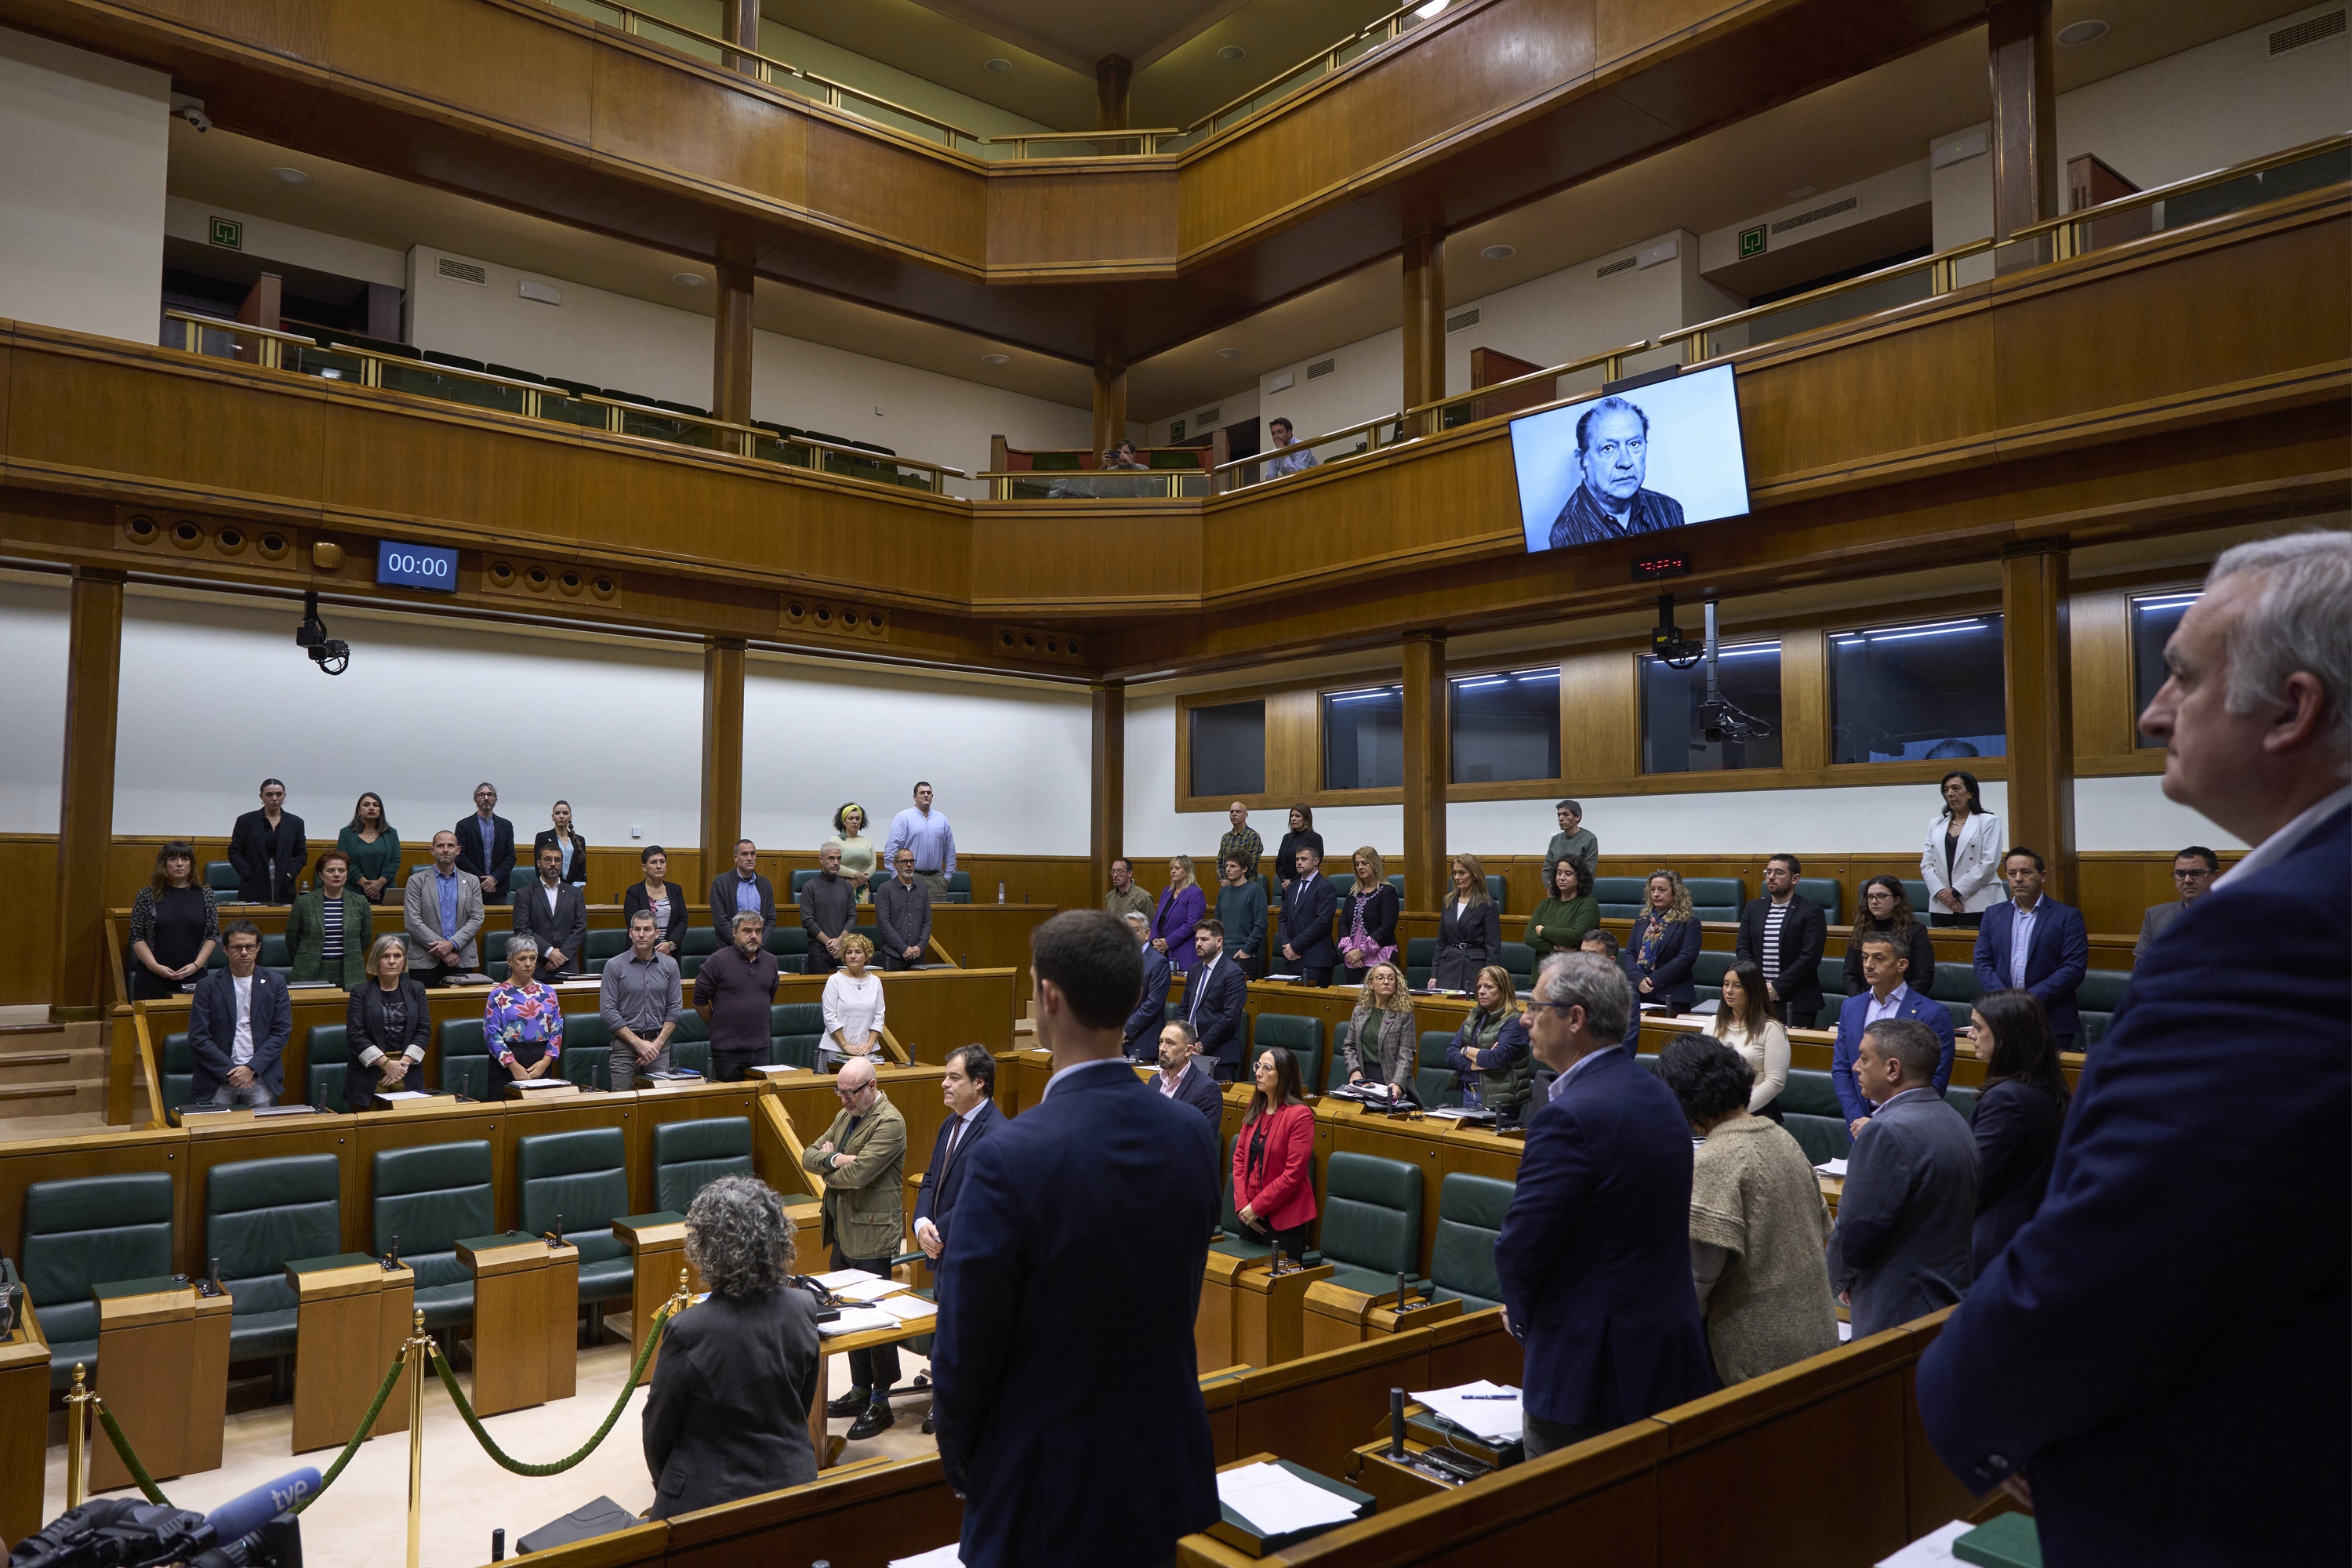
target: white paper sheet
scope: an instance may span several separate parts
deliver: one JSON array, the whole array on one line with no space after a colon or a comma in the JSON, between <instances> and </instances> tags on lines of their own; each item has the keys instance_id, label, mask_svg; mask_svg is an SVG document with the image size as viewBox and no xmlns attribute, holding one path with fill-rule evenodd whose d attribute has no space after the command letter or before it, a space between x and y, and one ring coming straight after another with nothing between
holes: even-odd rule
<instances>
[{"instance_id":1,"label":"white paper sheet","mask_svg":"<svg viewBox=\"0 0 2352 1568\"><path fill-rule=\"evenodd\" d=\"M1265 1535L1281 1535L1318 1526L1351 1521L1357 1516L1354 1508L1339 1497L1305 1481L1276 1464L1257 1463L1217 1474L1219 1499Z\"/></svg>"},{"instance_id":2,"label":"white paper sheet","mask_svg":"<svg viewBox=\"0 0 2352 1568\"><path fill-rule=\"evenodd\" d=\"M910 1321L936 1315L938 1310L935 1303L910 1294L899 1294L885 1298L877 1304L877 1308L902 1321Z\"/></svg>"},{"instance_id":3,"label":"white paper sheet","mask_svg":"<svg viewBox=\"0 0 2352 1568\"><path fill-rule=\"evenodd\" d=\"M961 1568L959 1542L950 1544L923 1552L912 1557L891 1560L887 1568Z\"/></svg>"},{"instance_id":4,"label":"white paper sheet","mask_svg":"<svg viewBox=\"0 0 2352 1568\"><path fill-rule=\"evenodd\" d=\"M866 1270L851 1268L814 1276L814 1280L830 1291L838 1291L842 1287L877 1279L879 1277Z\"/></svg>"},{"instance_id":5,"label":"white paper sheet","mask_svg":"<svg viewBox=\"0 0 2352 1568\"><path fill-rule=\"evenodd\" d=\"M1846 1321L1840 1321L1837 1325L1838 1338L1841 1343L1849 1342L1853 1336L1853 1330L1851 1322Z\"/></svg>"},{"instance_id":6,"label":"white paper sheet","mask_svg":"<svg viewBox=\"0 0 2352 1568\"><path fill-rule=\"evenodd\" d=\"M389 1101L400 1101L422 1100L435 1098L434 1094L429 1091L387 1090L375 1090L375 1097Z\"/></svg>"},{"instance_id":7,"label":"white paper sheet","mask_svg":"<svg viewBox=\"0 0 2352 1568\"><path fill-rule=\"evenodd\" d=\"M1437 1391L1412 1393L1410 1397L1485 1440L1507 1443L1523 1436L1523 1417L1519 1389L1482 1381Z\"/></svg>"},{"instance_id":8,"label":"white paper sheet","mask_svg":"<svg viewBox=\"0 0 2352 1568\"><path fill-rule=\"evenodd\" d=\"M1817 1164L1814 1168L1821 1174L1843 1179L1847 1173L1847 1160L1843 1158L1834 1158Z\"/></svg>"},{"instance_id":9,"label":"white paper sheet","mask_svg":"<svg viewBox=\"0 0 2352 1568\"><path fill-rule=\"evenodd\" d=\"M1963 1520L1951 1521L1878 1563L1875 1568L1948 1568L1958 1562L1951 1550L1952 1542L1976 1527Z\"/></svg>"},{"instance_id":10,"label":"white paper sheet","mask_svg":"<svg viewBox=\"0 0 2352 1568\"><path fill-rule=\"evenodd\" d=\"M898 1319L878 1308L851 1307L843 1309L835 1321L818 1325L821 1336L829 1338L878 1330L891 1330L898 1327Z\"/></svg>"},{"instance_id":11,"label":"white paper sheet","mask_svg":"<svg viewBox=\"0 0 2352 1568\"><path fill-rule=\"evenodd\" d=\"M894 1279L870 1278L851 1281L839 1286L827 1286L842 1300L863 1304L874 1304L883 1298L905 1291L908 1287Z\"/></svg>"}]
</instances>

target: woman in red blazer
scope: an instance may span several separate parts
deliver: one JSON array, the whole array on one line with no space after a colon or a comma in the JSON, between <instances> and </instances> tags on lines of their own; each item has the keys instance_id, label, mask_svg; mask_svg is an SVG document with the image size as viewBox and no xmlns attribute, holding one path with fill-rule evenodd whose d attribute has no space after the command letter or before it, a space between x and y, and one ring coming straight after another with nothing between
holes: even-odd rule
<instances>
[{"instance_id":1,"label":"woman in red blazer","mask_svg":"<svg viewBox=\"0 0 2352 1568\"><path fill-rule=\"evenodd\" d=\"M1314 1133L1313 1111L1303 1098L1300 1072L1293 1054L1277 1046L1260 1052L1255 1069L1255 1090L1233 1148L1233 1191L1236 1216L1255 1237L1268 1241L1295 1263L1303 1261L1307 1230L1318 1214L1312 1187L1311 1153Z\"/></svg>"}]
</instances>

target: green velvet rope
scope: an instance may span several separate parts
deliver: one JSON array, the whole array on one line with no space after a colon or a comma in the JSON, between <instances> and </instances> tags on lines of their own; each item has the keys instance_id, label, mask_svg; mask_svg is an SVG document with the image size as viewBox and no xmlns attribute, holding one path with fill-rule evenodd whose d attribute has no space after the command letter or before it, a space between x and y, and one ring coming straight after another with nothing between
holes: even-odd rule
<instances>
[{"instance_id":1,"label":"green velvet rope","mask_svg":"<svg viewBox=\"0 0 2352 1568\"><path fill-rule=\"evenodd\" d=\"M390 1365L375 1396L360 1426L323 1477L317 1490L299 1500L291 1510L298 1515L333 1484L371 1433L404 1367L407 1350L404 1347ZM415 1421L420 1418L420 1413L412 1411L410 1419Z\"/></svg>"},{"instance_id":2,"label":"green velvet rope","mask_svg":"<svg viewBox=\"0 0 2352 1568\"><path fill-rule=\"evenodd\" d=\"M559 1460L540 1465L518 1461L503 1451L488 1433L457 1384L454 1372L436 1346L432 1362L442 1383L465 1423L494 1462L509 1472L528 1477L542 1477L563 1473L585 1459L601 1443L614 1426L643 1375L672 1310L667 1301L656 1312L641 1350L616 1402L596 1431L580 1449Z\"/></svg>"},{"instance_id":3,"label":"green velvet rope","mask_svg":"<svg viewBox=\"0 0 2352 1568\"><path fill-rule=\"evenodd\" d=\"M133 1450L111 1412L101 1400L99 1404L99 1413L101 1427L110 1440L135 1484L150 1502L166 1507L175 1507L163 1493Z\"/></svg>"}]
</instances>

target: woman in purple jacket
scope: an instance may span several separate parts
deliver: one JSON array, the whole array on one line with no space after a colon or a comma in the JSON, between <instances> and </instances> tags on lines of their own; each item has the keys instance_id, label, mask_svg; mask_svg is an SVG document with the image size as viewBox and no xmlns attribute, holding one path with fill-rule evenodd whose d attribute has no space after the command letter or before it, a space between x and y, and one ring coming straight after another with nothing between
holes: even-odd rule
<instances>
[{"instance_id":1,"label":"woman in purple jacket","mask_svg":"<svg viewBox=\"0 0 2352 1568\"><path fill-rule=\"evenodd\" d=\"M1188 973L1195 962L1194 930L1205 912L1205 897L1196 881L1192 858L1180 855L1169 861L1169 880L1158 901L1153 927L1153 946L1167 956L1177 972Z\"/></svg>"}]
</instances>

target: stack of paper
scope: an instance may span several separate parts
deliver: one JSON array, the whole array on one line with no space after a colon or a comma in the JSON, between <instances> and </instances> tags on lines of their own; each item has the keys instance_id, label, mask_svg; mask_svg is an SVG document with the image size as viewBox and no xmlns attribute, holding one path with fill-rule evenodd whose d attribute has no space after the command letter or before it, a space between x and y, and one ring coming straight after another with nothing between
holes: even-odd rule
<instances>
[{"instance_id":1,"label":"stack of paper","mask_svg":"<svg viewBox=\"0 0 2352 1568\"><path fill-rule=\"evenodd\" d=\"M1519 1389L1482 1381L1437 1391L1412 1393L1412 1398L1479 1438L1498 1443L1518 1440L1523 1436L1523 1420Z\"/></svg>"},{"instance_id":2,"label":"stack of paper","mask_svg":"<svg viewBox=\"0 0 2352 1568\"><path fill-rule=\"evenodd\" d=\"M1276 1465L1263 1462L1218 1472L1217 1479L1220 1501L1248 1522L1261 1536L1273 1537L1351 1521L1358 1517L1355 1507L1339 1496L1309 1483Z\"/></svg>"},{"instance_id":3,"label":"stack of paper","mask_svg":"<svg viewBox=\"0 0 2352 1568\"><path fill-rule=\"evenodd\" d=\"M835 1337L880 1330L891 1330L898 1327L898 1320L888 1312L877 1308L855 1306L842 1309L836 1320L818 1325L821 1337Z\"/></svg>"},{"instance_id":4,"label":"stack of paper","mask_svg":"<svg viewBox=\"0 0 2352 1568\"><path fill-rule=\"evenodd\" d=\"M1816 1164L1814 1168L1821 1174L1843 1179L1847 1173L1847 1160L1843 1158L1834 1158Z\"/></svg>"},{"instance_id":5,"label":"stack of paper","mask_svg":"<svg viewBox=\"0 0 2352 1568\"><path fill-rule=\"evenodd\" d=\"M950 1544L906 1558L891 1560L887 1568L961 1568L959 1542Z\"/></svg>"},{"instance_id":6,"label":"stack of paper","mask_svg":"<svg viewBox=\"0 0 2352 1568\"><path fill-rule=\"evenodd\" d=\"M888 1313L900 1321L909 1321L936 1315L938 1310L935 1303L911 1294L898 1294L885 1298L876 1304L880 1310Z\"/></svg>"},{"instance_id":7,"label":"stack of paper","mask_svg":"<svg viewBox=\"0 0 2352 1568\"><path fill-rule=\"evenodd\" d=\"M848 1268L813 1277L816 1282L829 1291L838 1292L845 1286L878 1280L880 1277L865 1269Z\"/></svg>"},{"instance_id":8,"label":"stack of paper","mask_svg":"<svg viewBox=\"0 0 2352 1568\"><path fill-rule=\"evenodd\" d=\"M887 1297L905 1291L908 1288L898 1280L869 1277L866 1279L848 1282L837 1287L828 1286L837 1299L844 1301L872 1305Z\"/></svg>"},{"instance_id":9,"label":"stack of paper","mask_svg":"<svg viewBox=\"0 0 2352 1568\"><path fill-rule=\"evenodd\" d=\"M430 1091L415 1091L401 1089L386 1090L379 1089L374 1092L376 1098L390 1101L408 1101L436 1098Z\"/></svg>"}]
</instances>

